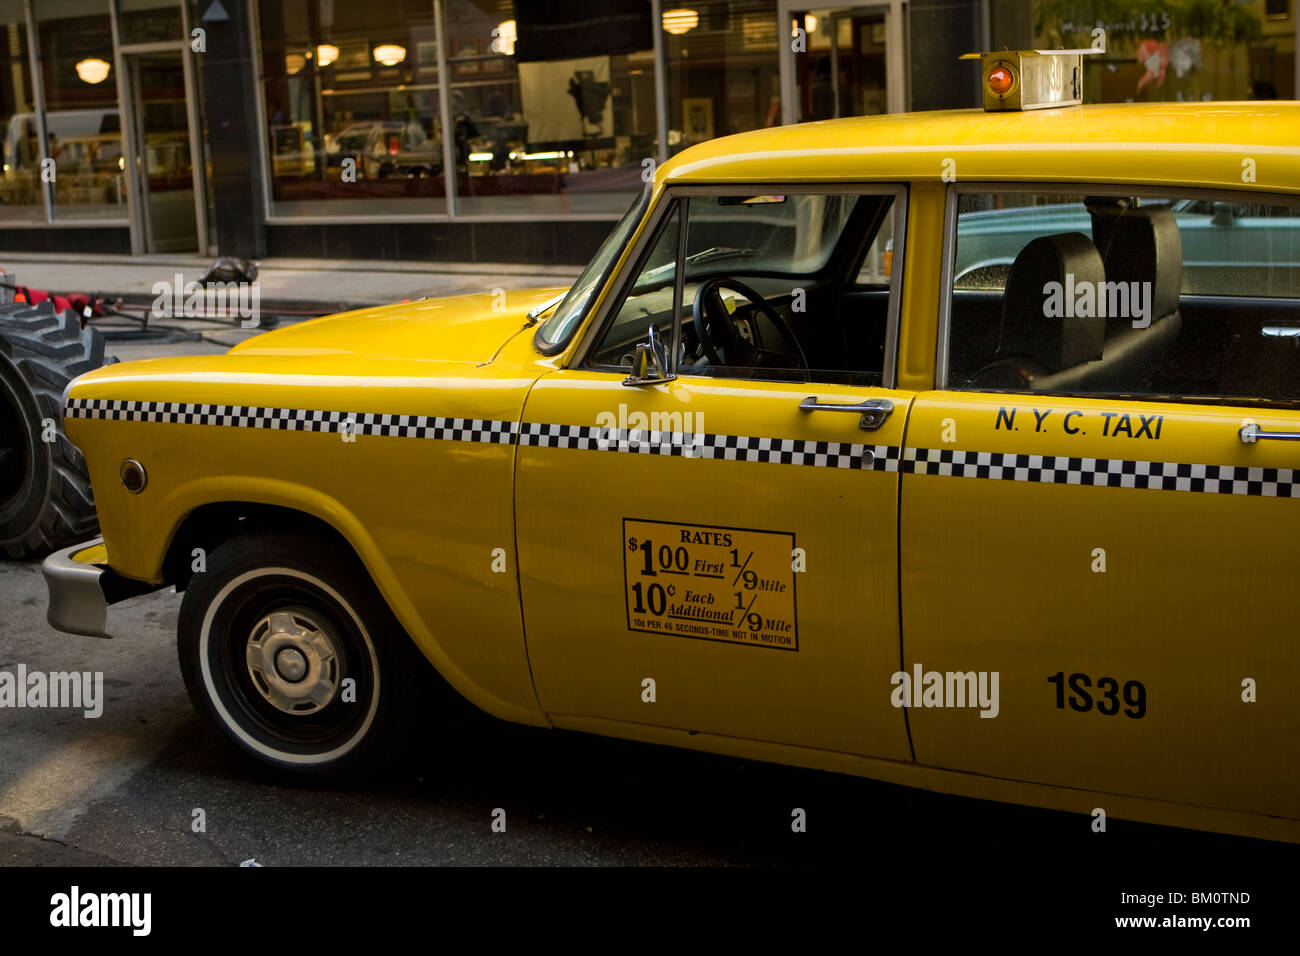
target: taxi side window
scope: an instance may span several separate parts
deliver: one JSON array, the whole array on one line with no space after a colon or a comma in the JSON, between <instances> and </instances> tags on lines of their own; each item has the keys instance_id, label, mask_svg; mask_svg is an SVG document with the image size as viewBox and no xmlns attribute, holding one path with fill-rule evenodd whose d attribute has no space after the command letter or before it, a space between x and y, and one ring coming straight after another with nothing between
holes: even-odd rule
<instances>
[{"instance_id":1,"label":"taxi side window","mask_svg":"<svg viewBox=\"0 0 1300 956\"><path fill-rule=\"evenodd\" d=\"M1196 197L990 192L960 192L948 308L945 388L990 391L1028 391L1074 395L1140 395L1154 400L1300 402L1300 203L1288 198L1250 196L1248 203Z\"/></svg>"},{"instance_id":2,"label":"taxi side window","mask_svg":"<svg viewBox=\"0 0 1300 956\"><path fill-rule=\"evenodd\" d=\"M663 342L670 342L673 334L673 305L675 289L677 256L680 239L680 207L675 202L670 212L661 222L656 236L639 264L633 281L589 363L597 367L617 367L631 369L635 356L636 344L646 340L648 326L655 325Z\"/></svg>"},{"instance_id":3,"label":"taxi side window","mask_svg":"<svg viewBox=\"0 0 1300 956\"><path fill-rule=\"evenodd\" d=\"M887 329L896 319L898 277L894 271L892 241L897 227L896 192L742 193L680 197L619 295L618 303L586 365L591 368L626 370L652 323L665 343L676 341L675 368L679 375L774 381L799 381L869 386L882 384ZM679 314L674 315L679 267L683 273Z\"/></svg>"},{"instance_id":4,"label":"taxi side window","mask_svg":"<svg viewBox=\"0 0 1300 956\"><path fill-rule=\"evenodd\" d=\"M882 222L863 261L856 280L858 286L864 288L886 289L889 285L893 269L894 245L894 216L886 216Z\"/></svg>"}]
</instances>

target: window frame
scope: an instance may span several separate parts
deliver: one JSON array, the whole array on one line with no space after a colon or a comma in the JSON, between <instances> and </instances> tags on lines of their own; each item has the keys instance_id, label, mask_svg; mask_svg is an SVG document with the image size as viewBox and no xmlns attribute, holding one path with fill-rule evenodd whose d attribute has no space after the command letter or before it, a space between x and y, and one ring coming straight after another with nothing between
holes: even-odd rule
<instances>
[{"instance_id":1,"label":"window frame","mask_svg":"<svg viewBox=\"0 0 1300 956\"><path fill-rule=\"evenodd\" d=\"M900 338L903 288L907 259L909 183L896 181L783 183L766 182L668 185L664 188L638 243L625 260L624 268L609 277L609 288L598 309L588 317L587 329L568 367L617 374L605 368L587 368L588 358L602 339L639 275L643 259L654 241L665 218L680 201L681 213L674 297L675 312L672 344L669 357L670 373L677 373L677 355L681 334L685 271L682 264L689 224L689 201L691 197L710 198L769 194L786 195L821 195L844 194L893 197L890 214L894 217L894 254L891 269L881 388L896 389L898 347ZM758 384L766 380L711 377L719 381L736 381Z\"/></svg>"},{"instance_id":2,"label":"window frame","mask_svg":"<svg viewBox=\"0 0 1300 956\"><path fill-rule=\"evenodd\" d=\"M598 334L590 338L590 349L571 366L587 371L614 371L611 366L588 361L616 322L625 302L656 246L667 234L660 231L667 229L674 214L680 212L675 243L674 267L683 255L685 240L684 222L689 214L689 200L678 200L667 196L661 205L659 215L646 226L642 241L627 260L626 281L620 276L606 279L623 282L616 289L612 288L606 299L610 306L600 320L603 324ZM681 270L675 270L673 282L673 307L675 312L679 312L684 286ZM671 374L675 371L677 341L668 342L669 366L665 371Z\"/></svg>"},{"instance_id":3,"label":"window frame","mask_svg":"<svg viewBox=\"0 0 1300 956\"><path fill-rule=\"evenodd\" d=\"M981 181L948 184L945 198L942 256L940 274L940 297L933 386L934 390L959 394L1019 394L1058 397L1112 399L1194 404L1217 403L1214 399L1194 396L1138 396L1113 393L1086 393L1043 391L957 389L948 384L949 336L951 325L953 286L956 258L958 213L961 196L965 194L1032 193L1078 193L1082 195L1180 199L1239 202L1245 201L1273 205L1293 204L1300 211L1300 194L1271 191L1168 186L1135 182L1130 184L1042 181L1028 182ZM1180 294L1180 298L1199 300L1235 298L1209 294ZM1293 302L1300 306L1300 299L1282 299L1275 297L1258 297L1251 300L1262 302ZM1227 407L1233 403L1218 399L1217 404ZM1274 404L1273 400L1259 399L1261 403Z\"/></svg>"},{"instance_id":4,"label":"window frame","mask_svg":"<svg viewBox=\"0 0 1300 956\"><path fill-rule=\"evenodd\" d=\"M632 244L631 256L639 255L649 230L656 228L653 218L660 206L650 210L652 194L647 188L640 193L629 208L618 221L584 268L582 272L562 295L547 318L539 322L532 338L533 345L540 354L548 357L561 354L583 330L593 312L594 308L617 274L620 260L629 254L626 241L623 249L614 255L604 267L593 292L588 298L581 315L559 339L551 341L543 333L543 329L576 288L595 258L614 237L614 231L631 215L636 214L629 233L634 236L639 225L647 220L647 212L652 219Z\"/></svg>"}]
</instances>

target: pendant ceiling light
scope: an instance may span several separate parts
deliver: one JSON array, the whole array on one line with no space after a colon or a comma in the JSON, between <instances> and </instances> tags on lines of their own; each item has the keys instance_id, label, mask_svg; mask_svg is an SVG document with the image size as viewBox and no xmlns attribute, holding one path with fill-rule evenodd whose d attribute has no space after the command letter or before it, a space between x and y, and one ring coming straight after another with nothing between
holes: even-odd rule
<instances>
[{"instance_id":1,"label":"pendant ceiling light","mask_svg":"<svg viewBox=\"0 0 1300 956\"><path fill-rule=\"evenodd\" d=\"M698 12L692 9L680 8L666 11L662 15L663 30L673 35L682 35L698 26L699 18Z\"/></svg>"},{"instance_id":2,"label":"pendant ceiling light","mask_svg":"<svg viewBox=\"0 0 1300 956\"><path fill-rule=\"evenodd\" d=\"M101 58L88 58L77 62L75 68L78 76L82 81L92 85L100 83L108 77L110 70L110 64Z\"/></svg>"},{"instance_id":3,"label":"pendant ceiling light","mask_svg":"<svg viewBox=\"0 0 1300 956\"><path fill-rule=\"evenodd\" d=\"M375 60L385 66L394 66L404 61L407 54L406 48L395 44L384 44L374 48L373 55Z\"/></svg>"}]
</instances>

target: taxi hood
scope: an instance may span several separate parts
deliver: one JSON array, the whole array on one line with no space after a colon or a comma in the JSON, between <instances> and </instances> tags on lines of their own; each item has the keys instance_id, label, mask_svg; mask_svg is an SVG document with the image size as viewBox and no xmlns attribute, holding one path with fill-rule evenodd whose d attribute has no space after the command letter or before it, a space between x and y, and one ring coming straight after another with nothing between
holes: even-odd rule
<instances>
[{"instance_id":1,"label":"taxi hood","mask_svg":"<svg viewBox=\"0 0 1300 956\"><path fill-rule=\"evenodd\" d=\"M323 317L256 336L232 348L228 354L278 356L326 355L362 359L416 359L479 364L490 360L505 342L524 327L528 310L566 291L562 288L475 294L386 305Z\"/></svg>"}]
</instances>

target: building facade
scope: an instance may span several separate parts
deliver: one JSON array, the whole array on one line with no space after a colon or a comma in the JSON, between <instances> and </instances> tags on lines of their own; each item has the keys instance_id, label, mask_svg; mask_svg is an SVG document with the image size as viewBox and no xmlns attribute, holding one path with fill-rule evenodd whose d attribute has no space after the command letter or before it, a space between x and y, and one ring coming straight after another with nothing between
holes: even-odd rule
<instances>
[{"instance_id":1,"label":"building facade","mask_svg":"<svg viewBox=\"0 0 1300 956\"><path fill-rule=\"evenodd\" d=\"M1088 101L1296 98L1297 0L891 0L815 8L803 0L243 0L0 0L0 156L0 250L580 263L585 261L658 163L700 140L772 125L853 115L979 105L975 66L959 54L997 47L1089 47L1099 27L1106 31L1106 53L1086 59Z\"/></svg>"}]
</instances>

